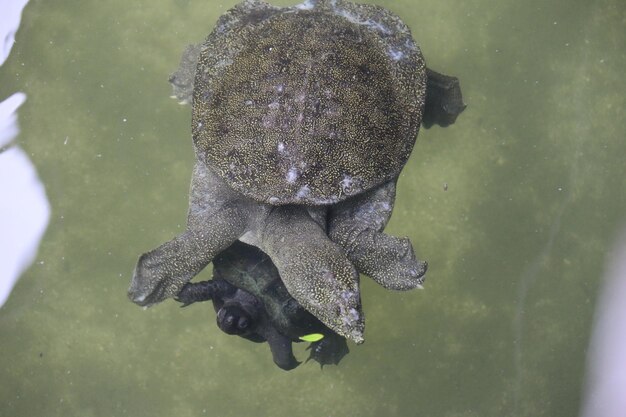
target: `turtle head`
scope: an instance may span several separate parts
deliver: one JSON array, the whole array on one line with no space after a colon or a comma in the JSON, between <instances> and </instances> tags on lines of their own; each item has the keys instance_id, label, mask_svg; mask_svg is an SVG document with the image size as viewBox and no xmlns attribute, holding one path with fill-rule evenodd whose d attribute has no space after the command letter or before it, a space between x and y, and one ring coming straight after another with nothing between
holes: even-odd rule
<instances>
[{"instance_id":1,"label":"turtle head","mask_svg":"<svg viewBox=\"0 0 626 417\"><path fill-rule=\"evenodd\" d=\"M257 322L258 316L254 308L249 308L252 306L246 306L238 302L230 302L232 303L227 303L217 312L217 324L219 328L227 334L236 335L244 335L249 333L254 329Z\"/></svg>"}]
</instances>

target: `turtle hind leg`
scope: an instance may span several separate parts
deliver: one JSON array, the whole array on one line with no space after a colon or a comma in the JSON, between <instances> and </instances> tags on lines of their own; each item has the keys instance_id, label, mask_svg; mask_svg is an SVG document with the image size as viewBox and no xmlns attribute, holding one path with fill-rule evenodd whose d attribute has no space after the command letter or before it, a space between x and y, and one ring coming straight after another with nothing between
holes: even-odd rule
<instances>
[{"instance_id":1,"label":"turtle hind leg","mask_svg":"<svg viewBox=\"0 0 626 417\"><path fill-rule=\"evenodd\" d=\"M427 83L426 100L422 119L422 123L425 128L429 128L434 124L444 127L454 123L459 114L467 107L463 102L460 86L458 78L441 74L427 68Z\"/></svg>"},{"instance_id":2,"label":"turtle hind leg","mask_svg":"<svg viewBox=\"0 0 626 417\"><path fill-rule=\"evenodd\" d=\"M395 194L395 181L391 181L371 191L355 198L341 203L334 208L329 217L329 235L332 240L342 246L348 258L355 266L359 272L369 276L375 281L387 289L400 290L407 290L420 287L424 280L427 264L416 259L412 245L408 238L400 238L382 233L391 215Z\"/></svg>"}]
</instances>

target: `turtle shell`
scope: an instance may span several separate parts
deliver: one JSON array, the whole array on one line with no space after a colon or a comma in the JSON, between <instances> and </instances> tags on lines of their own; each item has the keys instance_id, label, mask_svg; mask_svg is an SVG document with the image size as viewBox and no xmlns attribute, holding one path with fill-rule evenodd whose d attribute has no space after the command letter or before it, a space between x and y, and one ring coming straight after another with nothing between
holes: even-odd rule
<instances>
[{"instance_id":1,"label":"turtle shell","mask_svg":"<svg viewBox=\"0 0 626 417\"><path fill-rule=\"evenodd\" d=\"M332 204L397 177L411 153L421 120L426 90L425 62L406 25L397 17L381 7L334 1L307 2L291 8L279 9L257 1L248 1L237 6L222 17L202 47L194 83L192 129L197 156L237 191L253 199L275 205L295 203L311 205Z\"/></svg>"}]
</instances>

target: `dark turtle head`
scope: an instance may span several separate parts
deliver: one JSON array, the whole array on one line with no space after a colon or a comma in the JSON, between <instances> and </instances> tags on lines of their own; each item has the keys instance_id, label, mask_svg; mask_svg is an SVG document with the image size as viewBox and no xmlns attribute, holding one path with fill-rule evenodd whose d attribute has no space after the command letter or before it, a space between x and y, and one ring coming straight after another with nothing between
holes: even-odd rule
<instances>
[{"instance_id":1,"label":"dark turtle head","mask_svg":"<svg viewBox=\"0 0 626 417\"><path fill-rule=\"evenodd\" d=\"M227 334L236 335L244 335L252 332L257 323L257 314L252 310L254 309L247 308L238 302L233 302L231 303L227 303L217 312L217 323L219 328Z\"/></svg>"}]
</instances>

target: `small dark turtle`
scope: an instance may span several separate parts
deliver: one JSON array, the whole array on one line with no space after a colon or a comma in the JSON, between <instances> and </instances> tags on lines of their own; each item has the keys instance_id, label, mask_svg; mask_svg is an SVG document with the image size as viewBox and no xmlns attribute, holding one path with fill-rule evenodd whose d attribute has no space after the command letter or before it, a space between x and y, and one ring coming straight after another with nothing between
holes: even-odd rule
<instances>
[{"instance_id":1,"label":"small dark turtle","mask_svg":"<svg viewBox=\"0 0 626 417\"><path fill-rule=\"evenodd\" d=\"M238 335L254 342L268 342L275 363L283 369L290 370L299 365L292 352L292 342L301 342L301 337L312 334L320 334L324 337L308 346L311 350L309 360L314 359L321 365L336 364L349 352L345 339L329 329L304 309L290 296L281 280L277 270L268 256L257 248L240 242L236 242L213 259L214 269L214 280L187 283L175 298L186 306L199 301L212 301L217 315L217 323L220 329L229 334Z\"/></svg>"},{"instance_id":2,"label":"small dark turtle","mask_svg":"<svg viewBox=\"0 0 626 417\"><path fill-rule=\"evenodd\" d=\"M387 235L382 232L390 217L395 197L395 183L411 152L421 121L451 123L463 106L458 94L459 109L448 112L442 102L426 108L428 76L425 62L406 25L390 11L374 5L361 5L339 0L310 0L294 7L278 8L257 0L247 0L225 13L201 47L188 49L181 70L171 79L184 97L192 96L192 130L197 160L192 177L187 231L138 259L128 295L136 303L145 307L177 295L183 286L221 252L238 239L260 248L273 260L289 293L305 308L332 330L358 343L363 341L364 322L359 291L359 271L389 289L406 290L422 286L427 264L416 259L410 240Z\"/></svg>"}]
</instances>

